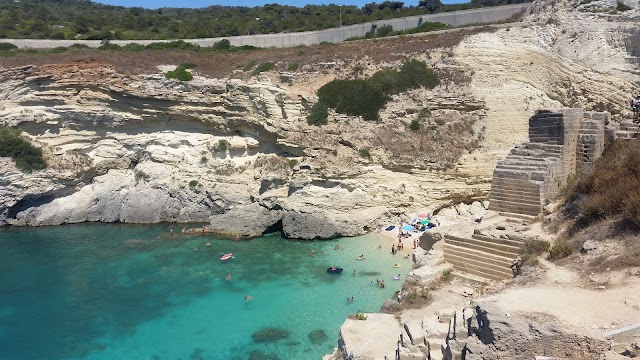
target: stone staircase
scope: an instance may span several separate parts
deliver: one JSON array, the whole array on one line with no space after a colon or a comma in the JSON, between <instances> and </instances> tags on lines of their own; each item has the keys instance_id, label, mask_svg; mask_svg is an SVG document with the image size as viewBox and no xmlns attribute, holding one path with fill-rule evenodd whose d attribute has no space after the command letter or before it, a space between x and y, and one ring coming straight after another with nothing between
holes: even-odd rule
<instances>
[{"instance_id":1,"label":"stone staircase","mask_svg":"<svg viewBox=\"0 0 640 360\"><path fill-rule=\"evenodd\" d=\"M613 129L613 139L620 139L627 140L640 139L640 124L630 121L624 121L619 123L619 127L617 129Z\"/></svg>"},{"instance_id":2,"label":"stone staircase","mask_svg":"<svg viewBox=\"0 0 640 360\"><path fill-rule=\"evenodd\" d=\"M512 278L513 274L510 266L515 258L520 255L524 244L522 240L510 238L494 237L475 233L469 238L462 237L451 235L445 235L444 254L445 261L453 265L454 269L490 280L494 280L499 281Z\"/></svg>"}]
</instances>

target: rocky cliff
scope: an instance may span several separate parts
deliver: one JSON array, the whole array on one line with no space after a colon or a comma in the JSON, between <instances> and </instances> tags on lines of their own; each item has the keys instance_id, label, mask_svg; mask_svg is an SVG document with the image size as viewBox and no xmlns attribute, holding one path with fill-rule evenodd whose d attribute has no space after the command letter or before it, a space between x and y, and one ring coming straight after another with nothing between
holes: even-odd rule
<instances>
[{"instance_id":1,"label":"rocky cliff","mask_svg":"<svg viewBox=\"0 0 640 360\"><path fill-rule=\"evenodd\" d=\"M82 57L73 61L17 67L4 66L0 73L0 124L21 128L30 140L44 149L49 166L47 170L26 174L17 170L9 159L0 159L0 224L39 226L90 221L145 223L162 222L210 222L213 230L231 236L250 237L281 228L287 236L306 239L358 235L405 213L434 207L457 194L486 194L495 162L504 157L512 145L526 139L527 119L535 108L566 105L613 111L615 117L625 117L626 98L639 78L632 37L635 11L620 15L586 12L579 5L566 2L563 8L548 15L541 2L523 22L471 32L460 42L426 50L419 47L403 53L400 58L418 58L435 67L443 83L433 90L415 90L394 97L376 122L331 113L328 126L314 127L305 122L317 88L335 78L363 77L385 67L398 67L403 61L350 54L340 57L340 46L334 46L335 62L311 62L294 72L270 72L255 76L235 70L226 77L214 78L195 73L194 81L165 80L162 67L142 73L124 74L111 64ZM418 132L407 128L411 120L419 120L423 126ZM407 38L417 44L434 39L433 35L428 38ZM397 51L389 40L387 54ZM157 65L165 65L161 58L153 58ZM435 37L455 36L450 31Z\"/></svg>"}]
</instances>

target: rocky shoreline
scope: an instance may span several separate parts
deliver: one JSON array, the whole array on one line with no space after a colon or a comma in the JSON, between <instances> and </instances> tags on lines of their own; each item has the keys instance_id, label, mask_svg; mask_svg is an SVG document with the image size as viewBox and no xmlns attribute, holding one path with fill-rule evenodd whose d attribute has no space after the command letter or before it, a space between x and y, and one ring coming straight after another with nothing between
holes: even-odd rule
<instances>
[{"instance_id":1,"label":"rocky shoreline","mask_svg":"<svg viewBox=\"0 0 640 360\"><path fill-rule=\"evenodd\" d=\"M630 298L626 286L640 288L640 279L632 278L616 286L612 284L612 292L623 291L626 306L604 316L575 313L566 308L565 302L581 309L589 309L603 294L581 288L576 274L567 279L568 269L561 270L541 259L545 266L526 269L523 275L507 280L490 282L466 273L460 273L444 260L443 235L463 235L480 231L519 237L523 236L550 239L554 236L542 230L539 223L533 226L511 222L490 210L479 222L459 214L464 205L447 208L445 213L459 213L456 217L438 215L434 217L450 224L427 231L421 239L421 246L413 252L414 269L409 273L397 300L387 300L379 313L365 313L366 319L348 318L341 327L336 348L333 353L325 355L322 360L379 359L467 359L520 359L543 358L618 359L621 352L638 353L640 349L637 343L620 338L617 345L604 335L612 322L620 329L633 324L633 318L628 317L629 311L637 315L640 297ZM577 290L584 298L584 305L573 299ZM612 302L621 301L620 293L611 293ZM513 297L522 292L527 300ZM537 296L545 293L554 293L548 298ZM548 276L553 282L544 281Z\"/></svg>"}]
</instances>

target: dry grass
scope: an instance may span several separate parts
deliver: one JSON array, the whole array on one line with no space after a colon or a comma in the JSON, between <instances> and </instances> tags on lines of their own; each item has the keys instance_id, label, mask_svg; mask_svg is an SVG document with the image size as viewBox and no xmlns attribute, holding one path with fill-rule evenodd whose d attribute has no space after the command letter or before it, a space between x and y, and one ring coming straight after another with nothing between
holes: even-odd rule
<instances>
[{"instance_id":1,"label":"dry grass","mask_svg":"<svg viewBox=\"0 0 640 360\"><path fill-rule=\"evenodd\" d=\"M579 253L585 241L590 240L598 244L597 249L585 254L581 254L579 258L582 263L579 267L587 272L604 272L608 270L624 269L631 267L640 267L640 228L631 222L620 217L606 219L597 224L586 227L574 232L571 230L561 236L559 242L571 248L574 255ZM569 258L578 258L575 255ZM572 232L572 236L567 235Z\"/></svg>"},{"instance_id":2,"label":"dry grass","mask_svg":"<svg viewBox=\"0 0 640 360\"><path fill-rule=\"evenodd\" d=\"M640 228L640 143L635 141L616 141L606 150L603 157L596 165L591 173L584 176L577 181L574 188L572 198L579 199L579 216L575 226L579 228L591 224L608 217L620 216L635 226Z\"/></svg>"},{"instance_id":3,"label":"dry grass","mask_svg":"<svg viewBox=\"0 0 640 360\"><path fill-rule=\"evenodd\" d=\"M279 49L273 48L249 51L222 53L206 51L166 50L146 50L138 52L114 51L103 51L87 49L64 53L54 54L41 52L0 58L0 66L7 68L18 67L26 65L59 64L85 61L112 64L119 72L127 74L155 73L157 65L170 64L179 64L187 62L196 64L195 72L217 78L230 76L236 69L241 69L247 64L252 62L256 63L273 62L278 64L278 69L284 71L288 70L288 64L295 63L302 67L306 65L340 60L349 61L366 57L375 63L386 63L403 59L414 54L422 54L437 48L452 48L466 37L481 32L495 31L494 27L486 26L474 28L450 30L435 34L428 34L417 36L405 36L334 44L296 47Z\"/></svg>"},{"instance_id":4,"label":"dry grass","mask_svg":"<svg viewBox=\"0 0 640 360\"><path fill-rule=\"evenodd\" d=\"M436 125L437 118L432 118L417 131L410 130L399 127L395 124L388 124L378 128L370 142L374 148L383 150L395 164L421 168L446 169L453 168L462 154L466 152L470 152L479 147L482 140L482 134L476 135L473 129L475 118L467 114L450 114L448 118L449 122L445 125Z\"/></svg>"}]
</instances>

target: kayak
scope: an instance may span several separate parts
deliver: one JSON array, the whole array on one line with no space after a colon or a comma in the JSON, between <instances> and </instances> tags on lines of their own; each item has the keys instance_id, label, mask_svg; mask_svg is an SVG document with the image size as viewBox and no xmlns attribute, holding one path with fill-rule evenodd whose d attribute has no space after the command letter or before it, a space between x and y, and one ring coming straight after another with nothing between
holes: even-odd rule
<instances>
[{"instance_id":1,"label":"kayak","mask_svg":"<svg viewBox=\"0 0 640 360\"><path fill-rule=\"evenodd\" d=\"M231 253L226 253L221 256L220 260L224 261L225 260L229 260L227 259L233 258L233 254Z\"/></svg>"},{"instance_id":2,"label":"kayak","mask_svg":"<svg viewBox=\"0 0 640 360\"><path fill-rule=\"evenodd\" d=\"M333 269L331 267L327 269L327 272L330 273L341 273L343 270L343 268L341 268L337 267Z\"/></svg>"},{"instance_id":3,"label":"kayak","mask_svg":"<svg viewBox=\"0 0 640 360\"><path fill-rule=\"evenodd\" d=\"M395 268L399 268L402 266L400 264L396 264L392 266Z\"/></svg>"}]
</instances>

